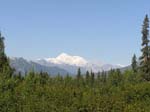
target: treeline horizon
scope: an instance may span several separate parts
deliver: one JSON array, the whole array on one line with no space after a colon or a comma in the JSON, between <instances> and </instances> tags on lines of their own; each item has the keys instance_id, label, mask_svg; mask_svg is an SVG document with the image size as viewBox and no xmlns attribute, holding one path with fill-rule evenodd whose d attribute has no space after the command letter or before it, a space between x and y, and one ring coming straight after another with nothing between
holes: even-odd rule
<instances>
[{"instance_id":1,"label":"treeline horizon","mask_svg":"<svg viewBox=\"0 0 150 112\"><path fill-rule=\"evenodd\" d=\"M111 70L107 72L100 72L96 74L91 71L87 71L86 74L82 74L79 67L76 77L73 77L68 74L64 77L60 74L54 77L50 76L48 73L44 72L36 73L32 71L28 73L24 76L20 73L15 73L14 69L10 67L8 58L5 53L5 49L4 38L0 32L0 111L3 112L149 112L150 106L150 61L149 26L149 20L148 15L146 15L143 22L142 31L142 50L141 48L142 55L139 59L140 61L140 65L137 64L137 59L135 53L131 61L132 69L122 72L118 69Z\"/></svg>"}]
</instances>

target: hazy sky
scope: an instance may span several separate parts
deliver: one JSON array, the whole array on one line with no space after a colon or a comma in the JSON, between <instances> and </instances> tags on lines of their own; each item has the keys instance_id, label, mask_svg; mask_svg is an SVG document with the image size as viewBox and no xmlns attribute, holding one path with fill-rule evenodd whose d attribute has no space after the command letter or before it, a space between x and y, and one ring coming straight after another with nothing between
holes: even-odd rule
<instances>
[{"instance_id":1,"label":"hazy sky","mask_svg":"<svg viewBox=\"0 0 150 112\"><path fill-rule=\"evenodd\" d=\"M122 64L126 65L129 64L132 56L135 52L139 57L140 53L141 33L141 27L145 14L150 14L150 0L0 0L0 28L2 32L6 39L6 51L8 56L19 57L23 57L27 59L32 59L50 57L55 57L63 52L73 55L78 55L91 60L97 60L109 63L116 64Z\"/></svg>"}]
</instances>

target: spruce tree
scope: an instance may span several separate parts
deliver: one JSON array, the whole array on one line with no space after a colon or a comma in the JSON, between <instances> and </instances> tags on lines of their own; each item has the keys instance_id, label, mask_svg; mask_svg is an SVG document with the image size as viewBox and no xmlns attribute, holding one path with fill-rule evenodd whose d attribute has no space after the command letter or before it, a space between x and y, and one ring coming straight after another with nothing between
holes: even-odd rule
<instances>
[{"instance_id":1,"label":"spruce tree","mask_svg":"<svg viewBox=\"0 0 150 112\"><path fill-rule=\"evenodd\" d=\"M12 71L9 65L9 61L5 53L5 49L4 40L5 38L1 35L1 31L0 34L0 70L1 74L2 72L7 70L7 72L10 71L8 72Z\"/></svg>"},{"instance_id":2,"label":"spruce tree","mask_svg":"<svg viewBox=\"0 0 150 112\"><path fill-rule=\"evenodd\" d=\"M135 53L132 58L132 62L131 67L132 65L132 70L135 72L137 72L137 59Z\"/></svg>"},{"instance_id":3,"label":"spruce tree","mask_svg":"<svg viewBox=\"0 0 150 112\"><path fill-rule=\"evenodd\" d=\"M81 77L81 70L82 69L78 68L77 75L77 79L80 79Z\"/></svg>"},{"instance_id":4,"label":"spruce tree","mask_svg":"<svg viewBox=\"0 0 150 112\"><path fill-rule=\"evenodd\" d=\"M89 83L90 78L90 74L88 70L86 73L86 83Z\"/></svg>"},{"instance_id":5,"label":"spruce tree","mask_svg":"<svg viewBox=\"0 0 150 112\"><path fill-rule=\"evenodd\" d=\"M93 73L91 69L91 86L93 86L95 80L95 76L94 71Z\"/></svg>"},{"instance_id":6,"label":"spruce tree","mask_svg":"<svg viewBox=\"0 0 150 112\"><path fill-rule=\"evenodd\" d=\"M4 42L4 36L3 38L0 32L0 72L2 70L4 63L5 65L6 59L6 58L4 50L5 49Z\"/></svg>"},{"instance_id":7,"label":"spruce tree","mask_svg":"<svg viewBox=\"0 0 150 112\"><path fill-rule=\"evenodd\" d=\"M102 71L101 76L102 80L101 78L102 82L102 83L106 83L107 75L106 77L106 72L104 71Z\"/></svg>"},{"instance_id":8,"label":"spruce tree","mask_svg":"<svg viewBox=\"0 0 150 112\"><path fill-rule=\"evenodd\" d=\"M150 81L150 53L149 38L149 20L148 15L146 15L143 23L142 30L142 45L141 43L142 47L142 50L141 48L142 54L142 56L140 58L140 69L143 74L143 78L148 81Z\"/></svg>"}]
</instances>

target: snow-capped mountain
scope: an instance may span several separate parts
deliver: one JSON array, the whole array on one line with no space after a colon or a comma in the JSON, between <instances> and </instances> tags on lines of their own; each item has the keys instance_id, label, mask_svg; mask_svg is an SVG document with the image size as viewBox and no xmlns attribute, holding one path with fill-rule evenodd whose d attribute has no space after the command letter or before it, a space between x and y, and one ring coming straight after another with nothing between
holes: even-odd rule
<instances>
[{"instance_id":1,"label":"snow-capped mountain","mask_svg":"<svg viewBox=\"0 0 150 112\"><path fill-rule=\"evenodd\" d=\"M107 71L111 69L121 68L123 66L121 65L103 64L103 63L96 61L95 62L87 60L82 57L78 56L72 56L65 53L63 53L61 54L55 58L47 58L35 60L28 60L21 58L10 58L10 65L14 68L15 68L17 72L19 72L23 73L31 71L33 68L35 72L39 72L41 71L46 72L52 75L57 75L59 72L62 75L64 75L68 73L72 74L70 75L75 75L77 72L77 68L78 70L79 66L83 74L84 73L87 71L87 70L95 72Z\"/></svg>"},{"instance_id":2,"label":"snow-capped mountain","mask_svg":"<svg viewBox=\"0 0 150 112\"><path fill-rule=\"evenodd\" d=\"M83 58L78 56L71 56L65 53L63 53L61 54L55 58L49 58L45 59L46 61L51 63L58 64L65 64L79 66L84 66L89 63Z\"/></svg>"},{"instance_id":3,"label":"snow-capped mountain","mask_svg":"<svg viewBox=\"0 0 150 112\"><path fill-rule=\"evenodd\" d=\"M75 74L76 73L78 68L80 67L82 72L84 73L84 72L88 70L92 70L93 72L104 71L102 70L107 71L111 69L121 68L123 66L118 65L106 64L101 63L93 62L87 60L82 57L78 56L72 56L65 53L63 53L61 54L55 58L51 58L39 59L35 61L35 62L45 66L51 66L49 67L56 66L69 72L73 74Z\"/></svg>"}]
</instances>

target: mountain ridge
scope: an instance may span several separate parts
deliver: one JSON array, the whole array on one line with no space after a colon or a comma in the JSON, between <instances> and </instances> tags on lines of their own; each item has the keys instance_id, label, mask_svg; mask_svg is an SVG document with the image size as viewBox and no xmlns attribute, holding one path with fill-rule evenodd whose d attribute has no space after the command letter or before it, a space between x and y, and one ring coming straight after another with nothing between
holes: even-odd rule
<instances>
[{"instance_id":1,"label":"mountain ridge","mask_svg":"<svg viewBox=\"0 0 150 112\"><path fill-rule=\"evenodd\" d=\"M39 71L47 72L54 75L59 74L57 73L64 75L68 73L72 75L75 75L77 72L78 68L80 68L82 73L86 73L87 70L90 71L92 70L93 72L98 73L96 72L109 71L111 69L121 68L122 66L117 65L107 64L96 62L96 63L85 59L85 58L79 56L75 56L69 55L65 53L62 53L55 58L47 58L32 60L27 60L23 58L19 58L15 57L10 58L10 65L14 68L15 68L17 72L21 72L21 73L25 74L26 71L31 71L31 69L34 69L36 73L37 72L41 72Z\"/></svg>"},{"instance_id":2,"label":"mountain ridge","mask_svg":"<svg viewBox=\"0 0 150 112\"><path fill-rule=\"evenodd\" d=\"M88 70L92 70L93 72L106 71L110 70L111 69L121 68L123 66L119 65L106 64L100 63L95 63L91 61L85 59L85 58L78 56L74 56L64 53L62 53L55 58L49 58L39 59L34 62L36 62L42 65L49 66L58 66L60 68L67 70L71 73L73 73L80 67L84 72ZM75 69L75 71L74 71L67 69L71 67L73 69Z\"/></svg>"},{"instance_id":3,"label":"mountain ridge","mask_svg":"<svg viewBox=\"0 0 150 112\"><path fill-rule=\"evenodd\" d=\"M68 72L66 70L56 67L49 67L41 65L32 61L29 61L21 57L19 58L13 57L15 58L10 58L10 66L16 70L16 72L20 72L24 75L25 73L33 70L33 71L38 73L42 71L45 72L46 72L50 75L57 75L58 73L64 75L66 75Z\"/></svg>"}]
</instances>

